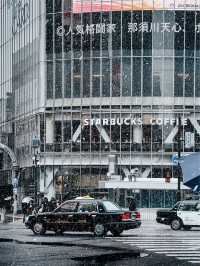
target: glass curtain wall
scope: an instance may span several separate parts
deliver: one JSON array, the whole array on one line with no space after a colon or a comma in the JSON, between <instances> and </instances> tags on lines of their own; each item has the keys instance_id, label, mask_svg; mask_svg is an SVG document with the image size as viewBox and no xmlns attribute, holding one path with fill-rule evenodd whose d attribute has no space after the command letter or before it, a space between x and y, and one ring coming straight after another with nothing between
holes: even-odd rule
<instances>
[{"instance_id":1,"label":"glass curtain wall","mask_svg":"<svg viewBox=\"0 0 200 266\"><path fill-rule=\"evenodd\" d=\"M63 158L61 164L57 163L56 171L63 169L67 176L76 176L82 186L88 186L87 179L94 180L93 186L97 185L96 179L105 179L108 171L108 157L111 153L117 156L117 168L116 173L125 178L132 168L138 168L142 177L162 178L167 176L176 177L179 173L176 166L172 166L171 161L172 154L177 153L178 129L178 118L181 117L180 134L186 141L181 143L181 152L199 151L199 136L200 132L199 123L199 105L200 85L199 77L200 67L200 10L193 8L188 9L183 4L183 8L169 10L163 5L158 9L147 10L144 6L142 1L130 1L132 8L128 11L125 1L99 1L98 9L95 1L47 0L46 29L47 80L46 101L47 110L44 116L44 135L43 152L52 151L55 161L59 153Z\"/></svg>"}]
</instances>

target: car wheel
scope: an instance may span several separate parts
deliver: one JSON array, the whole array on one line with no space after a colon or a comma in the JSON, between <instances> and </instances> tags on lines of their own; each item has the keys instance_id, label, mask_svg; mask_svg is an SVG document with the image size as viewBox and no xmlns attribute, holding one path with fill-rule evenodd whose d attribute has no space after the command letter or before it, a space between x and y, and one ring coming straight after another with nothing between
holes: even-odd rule
<instances>
[{"instance_id":1,"label":"car wheel","mask_svg":"<svg viewBox=\"0 0 200 266\"><path fill-rule=\"evenodd\" d=\"M113 236L118 237L116 236L120 236L120 234L124 231L121 229L111 229L110 232L111 232Z\"/></svg>"},{"instance_id":2,"label":"car wheel","mask_svg":"<svg viewBox=\"0 0 200 266\"><path fill-rule=\"evenodd\" d=\"M94 235L100 237L106 235L106 233L105 226L103 224L99 223L98 222L95 226L94 231Z\"/></svg>"},{"instance_id":3,"label":"car wheel","mask_svg":"<svg viewBox=\"0 0 200 266\"><path fill-rule=\"evenodd\" d=\"M173 221L172 219L171 225L171 229L174 230L180 230L182 226L182 223L180 219L174 219Z\"/></svg>"},{"instance_id":4,"label":"car wheel","mask_svg":"<svg viewBox=\"0 0 200 266\"><path fill-rule=\"evenodd\" d=\"M185 230L189 230L193 227L191 226L183 226L183 229Z\"/></svg>"},{"instance_id":5,"label":"car wheel","mask_svg":"<svg viewBox=\"0 0 200 266\"><path fill-rule=\"evenodd\" d=\"M33 227L33 230L34 234L38 235L42 235L45 234L46 230L43 224L41 223L35 223Z\"/></svg>"}]
</instances>

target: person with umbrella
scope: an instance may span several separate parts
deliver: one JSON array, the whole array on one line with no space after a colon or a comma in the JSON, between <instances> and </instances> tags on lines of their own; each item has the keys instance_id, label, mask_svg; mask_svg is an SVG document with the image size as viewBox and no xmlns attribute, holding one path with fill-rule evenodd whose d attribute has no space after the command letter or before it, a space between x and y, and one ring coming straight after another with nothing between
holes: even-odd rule
<instances>
[{"instance_id":1,"label":"person with umbrella","mask_svg":"<svg viewBox=\"0 0 200 266\"><path fill-rule=\"evenodd\" d=\"M30 197L25 197L22 201L22 206L23 220L23 224L25 221L26 215L27 217L30 213L29 212L29 208L30 202L33 202L33 199Z\"/></svg>"}]
</instances>

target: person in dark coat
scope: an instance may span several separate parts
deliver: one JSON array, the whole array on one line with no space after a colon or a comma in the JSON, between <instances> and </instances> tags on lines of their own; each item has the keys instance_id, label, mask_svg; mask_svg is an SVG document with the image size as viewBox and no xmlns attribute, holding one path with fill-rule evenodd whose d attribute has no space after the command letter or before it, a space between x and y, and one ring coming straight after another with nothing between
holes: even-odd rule
<instances>
[{"instance_id":1,"label":"person in dark coat","mask_svg":"<svg viewBox=\"0 0 200 266\"><path fill-rule=\"evenodd\" d=\"M55 208L56 210L57 204L56 199L53 197L52 197L49 203L49 210L50 212L54 210Z\"/></svg>"},{"instance_id":2,"label":"person in dark coat","mask_svg":"<svg viewBox=\"0 0 200 266\"><path fill-rule=\"evenodd\" d=\"M44 212L48 212L49 210L49 202L47 197L44 197L42 201L41 205L39 209L40 210L38 211L43 213Z\"/></svg>"},{"instance_id":3,"label":"person in dark coat","mask_svg":"<svg viewBox=\"0 0 200 266\"><path fill-rule=\"evenodd\" d=\"M136 211L136 202L134 197L130 197L129 200L129 210L132 211Z\"/></svg>"}]
</instances>

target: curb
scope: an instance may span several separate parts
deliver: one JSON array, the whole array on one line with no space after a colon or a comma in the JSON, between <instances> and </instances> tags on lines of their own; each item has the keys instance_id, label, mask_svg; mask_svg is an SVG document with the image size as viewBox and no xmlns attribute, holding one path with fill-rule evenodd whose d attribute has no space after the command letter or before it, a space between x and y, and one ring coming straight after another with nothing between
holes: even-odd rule
<instances>
[{"instance_id":1,"label":"curb","mask_svg":"<svg viewBox=\"0 0 200 266\"><path fill-rule=\"evenodd\" d=\"M75 246L93 248L98 248L104 250L110 250L117 251L123 253L123 252L125 253L129 251L130 253L130 249L124 247L111 246L107 245L103 246L96 244L74 243L76 242L53 242L37 241L39 242L31 241L25 241L12 238L0 238L0 243L3 242L13 242L19 244L39 245L56 246ZM137 248L133 249L135 250L131 250L132 254L135 256L140 256L141 250Z\"/></svg>"}]
</instances>

